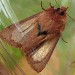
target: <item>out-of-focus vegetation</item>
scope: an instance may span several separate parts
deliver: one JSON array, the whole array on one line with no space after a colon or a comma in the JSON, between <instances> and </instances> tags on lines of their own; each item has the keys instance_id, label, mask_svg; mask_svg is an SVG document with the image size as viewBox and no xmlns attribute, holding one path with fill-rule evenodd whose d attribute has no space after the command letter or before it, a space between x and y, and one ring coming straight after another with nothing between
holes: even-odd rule
<instances>
[{"instance_id":1,"label":"out-of-focus vegetation","mask_svg":"<svg viewBox=\"0 0 75 75\"><path fill-rule=\"evenodd\" d=\"M73 61L75 61L75 21L73 20L69 17L67 19L67 23L64 31L62 35L63 37L68 43L63 42L61 39L60 37L60 39L52 56L51 59L44 70L39 74L37 75L70 75L75 75L74 69L75 71L75 65L74 63L72 64ZM12 7L19 20L25 19L27 17L37 13L41 11L42 11L40 3L42 1L38 0L9 0ZM57 4L55 1L56 0L42 0L43 2L43 6L44 8L48 8L49 7L49 3L50 3L54 6L57 7L62 6L64 6L68 7L67 13L73 18L75 19L75 0L57 0L57 1L59 5L59 6ZM22 54L19 50L19 49L14 48L10 46L4 42L2 43L4 43L6 48L7 48L9 52L13 57L17 62L22 56ZM36 75L38 74L36 73L34 73L26 64L25 66L25 62L27 64L25 59L23 57L21 60L23 64L21 65L25 67L21 67L26 71L28 75L30 74L32 75ZM5 27L11 24L12 24L10 20L9 22L9 19L6 18L3 13L0 14L1 16L1 18L5 26ZM11 61L5 52L4 52L2 47L0 47L0 51L1 51L8 62L8 63L12 68L14 65L13 61L12 63ZM1 26L0 24L0 30L4 29L3 28L2 24ZM27 71L31 70L30 73Z\"/></svg>"}]
</instances>

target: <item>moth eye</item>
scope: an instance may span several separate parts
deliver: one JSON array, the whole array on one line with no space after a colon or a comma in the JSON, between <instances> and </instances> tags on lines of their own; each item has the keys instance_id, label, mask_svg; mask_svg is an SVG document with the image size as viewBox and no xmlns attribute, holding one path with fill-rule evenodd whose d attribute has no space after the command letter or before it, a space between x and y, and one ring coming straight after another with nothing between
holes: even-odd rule
<instances>
[{"instance_id":1,"label":"moth eye","mask_svg":"<svg viewBox=\"0 0 75 75\"><path fill-rule=\"evenodd\" d=\"M62 12L58 13L62 16L65 14L63 10Z\"/></svg>"}]
</instances>

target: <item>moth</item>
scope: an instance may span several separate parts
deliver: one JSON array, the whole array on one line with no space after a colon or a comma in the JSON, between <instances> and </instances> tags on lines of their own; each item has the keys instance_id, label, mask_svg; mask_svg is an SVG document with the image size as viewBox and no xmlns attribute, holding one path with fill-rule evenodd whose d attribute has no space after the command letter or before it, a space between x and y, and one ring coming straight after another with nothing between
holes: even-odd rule
<instances>
[{"instance_id":1,"label":"moth","mask_svg":"<svg viewBox=\"0 0 75 75\"><path fill-rule=\"evenodd\" d=\"M15 24L13 24L7 27L1 31L0 32L0 38L1 38L7 42L11 45L17 47L15 48L20 48L21 50L25 52L26 56L26 58L28 62L35 71L40 72L44 69L51 56L58 41L61 36L62 38L62 32L64 31L66 23L67 17L67 13L66 15L67 8L62 6L63 7L57 8L56 8L52 6L51 5L48 9L44 9L42 6L42 3L41 6L43 10L43 11L39 13L25 19L17 23L16 22L17 26L16 28ZM20 28L20 32L19 30Z\"/></svg>"}]
</instances>

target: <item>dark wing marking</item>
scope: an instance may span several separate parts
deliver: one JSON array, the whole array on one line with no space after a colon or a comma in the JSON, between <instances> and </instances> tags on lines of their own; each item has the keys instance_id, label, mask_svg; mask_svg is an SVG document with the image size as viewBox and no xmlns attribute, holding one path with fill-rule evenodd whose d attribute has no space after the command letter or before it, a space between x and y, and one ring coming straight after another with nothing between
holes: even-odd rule
<instances>
[{"instance_id":1,"label":"dark wing marking","mask_svg":"<svg viewBox=\"0 0 75 75\"><path fill-rule=\"evenodd\" d=\"M57 36L50 41L47 41L47 42L43 44L44 45L39 48L39 49L27 56L27 61L28 59L29 64L31 64L31 67L38 72L40 72L44 69L52 54L57 43L60 37L59 33L58 36Z\"/></svg>"},{"instance_id":2,"label":"dark wing marking","mask_svg":"<svg viewBox=\"0 0 75 75\"><path fill-rule=\"evenodd\" d=\"M43 35L47 35L47 31L43 31L42 33L41 28L41 27L38 23L38 32L37 36Z\"/></svg>"},{"instance_id":3,"label":"dark wing marking","mask_svg":"<svg viewBox=\"0 0 75 75\"><path fill-rule=\"evenodd\" d=\"M21 44L18 43L21 42L22 38L24 37L25 38L25 36L34 27L34 24L33 24L39 14L39 13L27 18L17 23L16 23L17 25L22 32L19 32L18 29L16 28L15 24L10 25L9 27L6 27L5 29L0 32L0 37L9 43L9 44L13 45L13 46L18 47L20 48L21 47ZM41 13L41 12L40 12Z\"/></svg>"}]
</instances>

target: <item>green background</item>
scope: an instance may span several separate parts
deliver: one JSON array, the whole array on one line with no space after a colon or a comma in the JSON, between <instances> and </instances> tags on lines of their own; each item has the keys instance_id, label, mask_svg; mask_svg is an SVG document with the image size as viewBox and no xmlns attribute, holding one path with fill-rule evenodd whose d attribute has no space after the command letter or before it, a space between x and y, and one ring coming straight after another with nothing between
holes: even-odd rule
<instances>
[{"instance_id":1,"label":"green background","mask_svg":"<svg viewBox=\"0 0 75 75\"><path fill-rule=\"evenodd\" d=\"M68 70L68 64L70 65L71 63L75 61L75 21L71 19L71 18L67 16L67 23L64 31L62 35L63 37L68 43L63 42L61 39L61 37L57 45L58 51L60 55L59 56L60 60L59 60L61 63L60 70L59 72L55 72L55 74L53 75L67 75L66 73ZM37 13L41 11L42 11L41 7L40 3L41 5L41 0L9 0L10 3L14 12L17 17L18 20L16 22L20 20L26 19L25 18ZM68 7L67 13L73 18L75 19L75 0L57 0L57 1L60 6L61 8L61 6L65 6ZM22 56L23 55L21 51L20 53L20 50L10 46L5 42L4 41L0 39L2 42L3 43L4 43L6 48L7 48L9 52L13 57L16 61L17 63L19 60ZM1 19L3 23L4 24L0 23L0 30L4 29L3 28L8 26L13 23L13 21L6 17L2 11L1 10L0 15ZM5 51L4 51L2 46L1 46L0 50L3 55L6 59L8 63L9 66L13 68L14 67L14 63L9 59L9 57ZM53 6L58 7L58 6L55 1L56 0L42 0L43 2L43 6L44 8L48 8L49 7L49 3L51 3ZM75 66L74 62L70 68L69 66L69 71L68 75L74 75ZM12 14L13 15L13 19L14 19L14 15Z\"/></svg>"}]
</instances>

